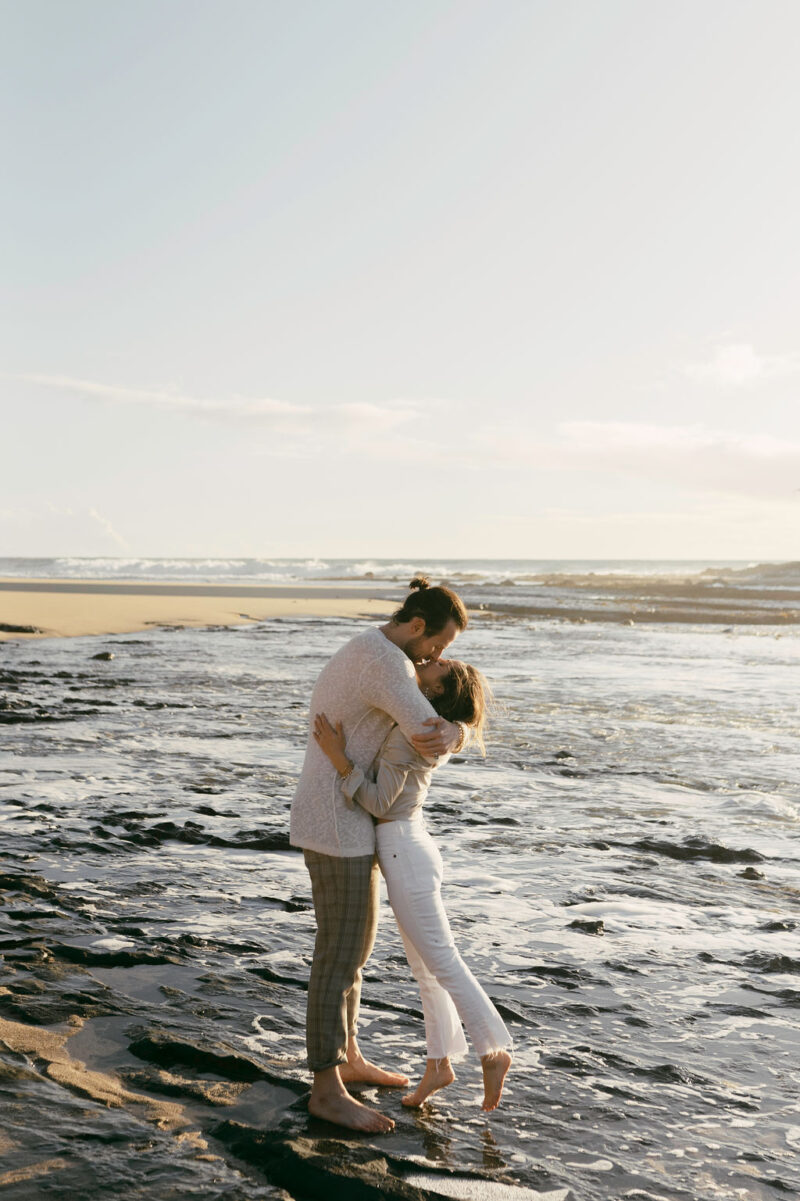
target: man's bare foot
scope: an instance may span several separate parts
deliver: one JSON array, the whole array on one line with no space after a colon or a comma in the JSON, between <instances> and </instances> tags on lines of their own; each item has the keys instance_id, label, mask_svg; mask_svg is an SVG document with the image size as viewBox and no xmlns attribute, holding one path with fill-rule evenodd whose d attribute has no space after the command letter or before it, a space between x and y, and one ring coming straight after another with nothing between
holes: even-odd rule
<instances>
[{"instance_id":1,"label":"man's bare foot","mask_svg":"<svg viewBox=\"0 0 800 1201\"><path fill-rule=\"evenodd\" d=\"M507 1052L502 1050L482 1056L481 1062L484 1082L484 1096L482 1107L483 1111L490 1111L496 1108L500 1100L506 1075L512 1063L512 1056Z\"/></svg>"},{"instance_id":2,"label":"man's bare foot","mask_svg":"<svg viewBox=\"0 0 800 1201\"><path fill-rule=\"evenodd\" d=\"M369 1109L343 1090L342 1093L329 1094L316 1098L313 1093L308 1103L308 1110L314 1116L343 1127L370 1133L388 1133L394 1128L395 1122L376 1110Z\"/></svg>"},{"instance_id":3,"label":"man's bare foot","mask_svg":"<svg viewBox=\"0 0 800 1201\"><path fill-rule=\"evenodd\" d=\"M445 1059L428 1059L425 1072L415 1090L402 1098L402 1104L408 1107L419 1107L433 1093L453 1083L455 1076L449 1061Z\"/></svg>"},{"instance_id":4,"label":"man's bare foot","mask_svg":"<svg viewBox=\"0 0 800 1201\"><path fill-rule=\"evenodd\" d=\"M386 1071L358 1056L348 1059L348 1062L339 1066L339 1073L341 1080L345 1083L367 1083L380 1086L391 1087L403 1087L409 1084L409 1078L401 1074Z\"/></svg>"}]
</instances>

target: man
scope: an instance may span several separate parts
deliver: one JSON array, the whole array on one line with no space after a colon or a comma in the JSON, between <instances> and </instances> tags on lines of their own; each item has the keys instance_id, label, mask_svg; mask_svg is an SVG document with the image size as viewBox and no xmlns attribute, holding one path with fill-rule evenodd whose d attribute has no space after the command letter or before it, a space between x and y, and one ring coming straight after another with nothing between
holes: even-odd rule
<instances>
[{"instance_id":1,"label":"man","mask_svg":"<svg viewBox=\"0 0 800 1201\"><path fill-rule=\"evenodd\" d=\"M351 1081L401 1087L409 1082L406 1077L380 1069L363 1058L356 1040L362 969L371 953L377 928L379 876L372 819L364 810L345 799L338 774L313 737L313 717L323 711L343 723L349 761L367 771L393 724L397 723L420 753L431 760L462 747L467 728L438 717L419 689L413 664L438 658L467 625L467 613L458 595L444 587L430 587L424 578L412 580L410 596L384 627L371 627L351 640L334 655L318 677L311 699L311 729L301 776L292 802L290 842L302 848L311 879L317 931L309 984L307 1016L308 1063L314 1075L309 1111L316 1116L352 1129L377 1133L391 1131L395 1122L355 1100L344 1086Z\"/></svg>"}]
</instances>

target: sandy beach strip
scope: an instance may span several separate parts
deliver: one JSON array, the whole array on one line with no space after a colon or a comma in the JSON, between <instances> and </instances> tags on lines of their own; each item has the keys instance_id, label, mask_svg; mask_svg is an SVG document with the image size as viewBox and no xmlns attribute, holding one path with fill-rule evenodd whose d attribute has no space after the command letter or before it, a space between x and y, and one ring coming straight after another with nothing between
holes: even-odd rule
<instances>
[{"instance_id":1,"label":"sandy beach strip","mask_svg":"<svg viewBox=\"0 0 800 1201\"><path fill-rule=\"evenodd\" d=\"M0 582L0 640L131 633L156 628L206 627L244 625L277 618L330 617L384 621L402 602L406 589L383 581L363 586L326 584L268 585L246 584L2 578ZM596 577L590 582L594 595L586 597L584 580L575 581L558 601L551 597L515 599L516 603L481 605L484 617L628 624L800 625L800 590L737 591L698 584Z\"/></svg>"},{"instance_id":2,"label":"sandy beach strip","mask_svg":"<svg viewBox=\"0 0 800 1201\"><path fill-rule=\"evenodd\" d=\"M289 586L39 579L0 579L0 640L30 638L131 633L159 627L195 627L240 625L283 617L343 617L385 620L403 599L391 589L324 586Z\"/></svg>"}]
</instances>

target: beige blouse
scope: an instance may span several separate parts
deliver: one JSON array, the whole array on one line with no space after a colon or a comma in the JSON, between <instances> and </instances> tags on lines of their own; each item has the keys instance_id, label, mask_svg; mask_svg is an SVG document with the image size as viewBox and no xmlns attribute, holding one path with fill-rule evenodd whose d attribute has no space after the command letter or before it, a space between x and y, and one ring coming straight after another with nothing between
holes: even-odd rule
<instances>
[{"instance_id":1,"label":"beige blouse","mask_svg":"<svg viewBox=\"0 0 800 1201\"><path fill-rule=\"evenodd\" d=\"M399 726L394 726L387 736L376 759L377 768L366 773L357 765L341 785L347 802L351 805L355 802L374 816L386 820L407 820L415 817L420 813L430 785L434 765L422 758L406 738ZM444 762L448 755L437 762Z\"/></svg>"}]
</instances>

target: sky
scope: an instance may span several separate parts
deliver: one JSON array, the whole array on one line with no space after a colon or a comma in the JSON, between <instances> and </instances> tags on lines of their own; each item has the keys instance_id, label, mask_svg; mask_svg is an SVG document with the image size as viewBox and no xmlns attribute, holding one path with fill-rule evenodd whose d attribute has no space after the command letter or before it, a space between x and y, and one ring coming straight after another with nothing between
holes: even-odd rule
<instances>
[{"instance_id":1,"label":"sky","mask_svg":"<svg viewBox=\"0 0 800 1201\"><path fill-rule=\"evenodd\" d=\"M6 171L0 198L0 555L797 559L800 555L800 176L798 153L800 6L793 0L221 0L0 0L0 117Z\"/></svg>"}]
</instances>

